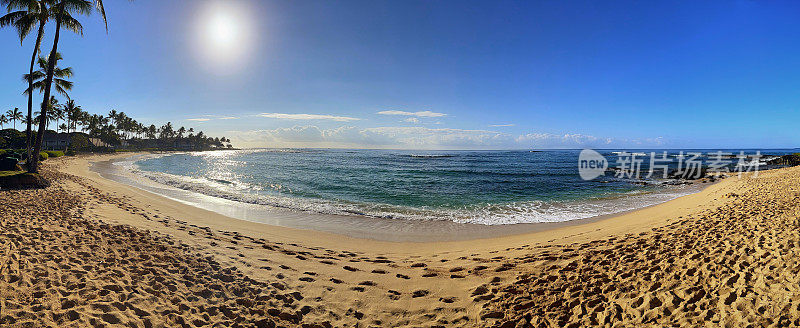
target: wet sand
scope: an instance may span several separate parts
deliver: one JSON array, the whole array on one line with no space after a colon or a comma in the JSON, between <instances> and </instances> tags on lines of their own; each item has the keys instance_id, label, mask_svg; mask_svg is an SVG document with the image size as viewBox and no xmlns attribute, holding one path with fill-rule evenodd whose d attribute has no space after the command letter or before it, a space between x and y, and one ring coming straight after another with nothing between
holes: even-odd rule
<instances>
[{"instance_id":1,"label":"wet sand","mask_svg":"<svg viewBox=\"0 0 800 328\"><path fill-rule=\"evenodd\" d=\"M726 179L697 193L655 206L604 219L542 231L471 240L443 242L393 242L362 239L331 233L280 227L234 219L103 178L88 169L90 161L111 160L112 155L47 160L45 168L54 185L46 190L0 192L4 205L0 210L0 327L62 326L189 327L237 326L250 327L365 327L414 326L475 327L686 326L800 326L798 282L800 243L800 167L763 172L756 178Z\"/></svg>"},{"instance_id":2,"label":"wet sand","mask_svg":"<svg viewBox=\"0 0 800 328\"><path fill-rule=\"evenodd\" d=\"M436 242L459 241L490 238L543 231L597 221L632 211L627 210L616 213L568 221L505 225L491 225L460 223L442 220L437 221L425 220L403 220L352 215L336 215L294 210L270 206L251 204L206 195L161 184L133 173L128 167L129 162L148 155L118 155L109 160L91 162L90 170L105 178L151 192L185 204L215 212L232 218L277 226L328 232L358 238L397 242ZM683 195L698 192L710 184L704 183L677 187L664 192L665 201ZM630 202L624 203L621 198L618 205L622 208L638 207ZM598 200L597 202L608 202L608 200Z\"/></svg>"}]
</instances>

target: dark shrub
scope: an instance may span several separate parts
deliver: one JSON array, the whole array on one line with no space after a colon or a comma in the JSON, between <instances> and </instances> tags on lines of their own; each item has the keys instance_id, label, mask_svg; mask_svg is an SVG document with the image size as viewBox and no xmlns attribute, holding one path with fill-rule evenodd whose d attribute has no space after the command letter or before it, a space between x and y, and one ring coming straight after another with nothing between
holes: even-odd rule
<instances>
[{"instance_id":1,"label":"dark shrub","mask_svg":"<svg viewBox=\"0 0 800 328\"><path fill-rule=\"evenodd\" d=\"M14 149L25 148L25 133L12 129L5 129L0 131L0 148L7 148Z\"/></svg>"},{"instance_id":2,"label":"dark shrub","mask_svg":"<svg viewBox=\"0 0 800 328\"><path fill-rule=\"evenodd\" d=\"M89 146L88 139L85 134L77 134L77 133L72 135L71 140L70 150L79 151L87 150Z\"/></svg>"}]
</instances>

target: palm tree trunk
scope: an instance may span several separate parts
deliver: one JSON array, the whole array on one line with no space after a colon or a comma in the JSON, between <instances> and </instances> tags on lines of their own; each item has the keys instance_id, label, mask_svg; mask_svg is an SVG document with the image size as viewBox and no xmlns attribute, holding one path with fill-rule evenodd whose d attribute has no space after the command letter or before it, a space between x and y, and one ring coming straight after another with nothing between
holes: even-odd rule
<instances>
[{"instance_id":1,"label":"palm tree trunk","mask_svg":"<svg viewBox=\"0 0 800 328\"><path fill-rule=\"evenodd\" d=\"M33 151L33 156L29 158L30 165L29 172L34 173L38 172L39 157L38 155L41 149L43 137L46 127L47 108L50 100L50 91L52 84L54 72L56 54L60 35L61 15L58 15L56 21L56 29L52 49L48 58L48 65L45 83L44 95L42 103L41 114L42 119L40 120Z\"/></svg>"},{"instance_id":2,"label":"palm tree trunk","mask_svg":"<svg viewBox=\"0 0 800 328\"><path fill-rule=\"evenodd\" d=\"M29 88L27 114L26 143L27 157L26 164L29 171L31 170L32 136L32 117L33 95L33 80L29 78ZM29 77L32 78L36 60L43 36L43 31L44 25L41 21L39 24L36 42L34 46L34 51L31 58L29 73Z\"/></svg>"}]
</instances>

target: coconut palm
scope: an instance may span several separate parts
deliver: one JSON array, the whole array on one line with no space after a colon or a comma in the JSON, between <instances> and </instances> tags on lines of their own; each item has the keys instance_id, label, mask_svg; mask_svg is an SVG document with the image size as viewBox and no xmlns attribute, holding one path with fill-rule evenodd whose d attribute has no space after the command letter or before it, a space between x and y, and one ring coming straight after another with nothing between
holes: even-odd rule
<instances>
[{"instance_id":1,"label":"coconut palm","mask_svg":"<svg viewBox=\"0 0 800 328\"><path fill-rule=\"evenodd\" d=\"M51 19L55 20L56 25L53 45L49 55L48 66L44 87L43 103L49 99L54 76L55 62L61 30L63 28L82 35L82 26L78 20L73 17L73 14L90 14L92 10L96 8L101 14L107 29L107 23L102 0L95 0L92 2L85 0L49 0L54 1L50 8L51 10ZM44 133L44 122L40 122L34 145L33 154L38 153L41 149ZM34 156L30 156L31 160L31 164L29 168L29 172L38 172L38 157ZM43 116L46 116L47 106L42 106Z\"/></svg>"},{"instance_id":2,"label":"coconut palm","mask_svg":"<svg viewBox=\"0 0 800 328\"><path fill-rule=\"evenodd\" d=\"M55 122L55 128L58 133L59 131L59 121L64 119L64 112L63 105L57 105L50 108L48 113L50 118Z\"/></svg>"},{"instance_id":3,"label":"coconut palm","mask_svg":"<svg viewBox=\"0 0 800 328\"><path fill-rule=\"evenodd\" d=\"M16 131L16 122L18 121L22 121L23 117L23 116L22 112L17 108L15 108L12 110L7 111L6 116L7 118L13 122L13 127Z\"/></svg>"},{"instance_id":4,"label":"coconut palm","mask_svg":"<svg viewBox=\"0 0 800 328\"><path fill-rule=\"evenodd\" d=\"M67 132L71 129L74 131L76 128L77 123L81 118L82 114L82 110L81 106L76 106L74 99L70 99L64 104L63 108L66 120Z\"/></svg>"},{"instance_id":5,"label":"coconut palm","mask_svg":"<svg viewBox=\"0 0 800 328\"><path fill-rule=\"evenodd\" d=\"M156 139L156 135L158 134L158 130L154 124L151 124L147 129L146 134L149 139Z\"/></svg>"},{"instance_id":6,"label":"coconut palm","mask_svg":"<svg viewBox=\"0 0 800 328\"><path fill-rule=\"evenodd\" d=\"M49 128L50 123L56 122L56 129L58 125L57 122L60 119L59 112L61 112L61 106L58 101L55 97L51 97L50 101L47 107L49 109L45 113L44 120L42 120L42 112L40 111L34 112L34 123L41 124L43 121L45 129Z\"/></svg>"},{"instance_id":7,"label":"coconut palm","mask_svg":"<svg viewBox=\"0 0 800 328\"><path fill-rule=\"evenodd\" d=\"M35 27L37 31L37 35L32 56L30 61L29 74L33 75L35 63L40 49L41 43L44 33L44 27L51 17L51 12L49 8L53 0L0 0L0 4L5 5L9 13L0 18L0 27L13 26L17 31L21 44ZM30 92L28 96L26 127L26 140L27 158L31 158L32 134L31 120L33 109L33 96ZM32 81L29 81L28 89L32 89Z\"/></svg>"},{"instance_id":8,"label":"coconut palm","mask_svg":"<svg viewBox=\"0 0 800 328\"><path fill-rule=\"evenodd\" d=\"M2 130L3 129L3 125L9 122L9 119L3 114L4 115L0 115L0 130Z\"/></svg>"},{"instance_id":9,"label":"coconut palm","mask_svg":"<svg viewBox=\"0 0 800 328\"><path fill-rule=\"evenodd\" d=\"M47 59L40 57L38 61L39 69L31 74L23 74L23 80L30 82L30 87L23 92L27 95L30 94L32 90L44 91L45 85L45 78L47 73L47 69L49 64ZM63 68L63 69L56 66L54 69L54 75L53 82L57 92L69 99L68 91L72 89L74 83L65 79L73 76L73 71L71 67ZM60 53L56 53L56 63L63 58Z\"/></svg>"}]
</instances>

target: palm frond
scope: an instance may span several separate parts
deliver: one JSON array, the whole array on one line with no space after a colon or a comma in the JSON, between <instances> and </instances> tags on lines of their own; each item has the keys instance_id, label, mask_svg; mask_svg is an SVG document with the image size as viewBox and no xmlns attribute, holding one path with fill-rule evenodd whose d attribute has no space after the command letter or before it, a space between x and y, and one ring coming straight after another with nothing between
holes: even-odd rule
<instances>
[{"instance_id":1,"label":"palm frond","mask_svg":"<svg viewBox=\"0 0 800 328\"><path fill-rule=\"evenodd\" d=\"M62 95L68 99L70 99L68 92L71 88L72 87L72 83L68 81L68 85L63 85L56 83L55 84L55 88L58 93Z\"/></svg>"},{"instance_id":2,"label":"palm frond","mask_svg":"<svg viewBox=\"0 0 800 328\"><path fill-rule=\"evenodd\" d=\"M6 5L7 11L19 10L38 11L40 7L39 1L35 0L3 0L2 3Z\"/></svg>"},{"instance_id":3,"label":"palm frond","mask_svg":"<svg viewBox=\"0 0 800 328\"><path fill-rule=\"evenodd\" d=\"M56 86L68 91L72 89L73 85L73 82L67 80L61 79L54 79L53 82Z\"/></svg>"},{"instance_id":4,"label":"palm frond","mask_svg":"<svg viewBox=\"0 0 800 328\"><path fill-rule=\"evenodd\" d=\"M85 15L89 15L94 7L95 7L93 3L87 0L60 0L56 6L59 12L68 14L73 13L81 14Z\"/></svg>"},{"instance_id":5,"label":"palm frond","mask_svg":"<svg viewBox=\"0 0 800 328\"><path fill-rule=\"evenodd\" d=\"M59 68L54 69L54 74L52 74L56 77L63 78L72 77L73 73L72 67L69 67L61 69Z\"/></svg>"},{"instance_id":6,"label":"palm frond","mask_svg":"<svg viewBox=\"0 0 800 328\"><path fill-rule=\"evenodd\" d=\"M0 27L10 26L14 27L22 43L25 38L33 29L37 24L38 20L37 20L36 16L23 11L18 11L16 12L12 12L4 16L0 17Z\"/></svg>"},{"instance_id":7,"label":"palm frond","mask_svg":"<svg viewBox=\"0 0 800 328\"><path fill-rule=\"evenodd\" d=\"M106 14L102 0L94 0L94 3L97 10L100 14L104 22L106 30L107 33L108 31L108 24Z\"/></svg>"},{"instance_id":8,"label":"palm frond","mask_svg":"<svg viewBox=\"0 0 800 328\"><path fill-rule=\"evenodd\" d=\"M69 30L73 32L82 36L83 36L83 27L81 23L76 19L70 15L63 15L61 18L61 24L62 28Z\"/></svg>"},{"instance_id":9,"label":"palm frond","mask_svg":"<svg viewBox=\"0 0 800 328\"><path fill-rule=\"evenodd\" d=\"M8 26L13 24L20 19L28 15L28 12L24 11L14 11L6 14L1 17L0 18L0 27L3 27Z\"/></svg>"},{"instance_id":10,"label":"palm frond","mask_svg":"<svg viewBox=\"0 0 800 328\"><path fill-rule=\"evenodd\" d=\"M22 79L24 80L22 81L28 82L31 80L36 81L44 78L44 73L40 71L34 71L33 74L24 74Z\"/></svg>"}]
</instances>

